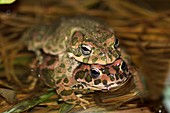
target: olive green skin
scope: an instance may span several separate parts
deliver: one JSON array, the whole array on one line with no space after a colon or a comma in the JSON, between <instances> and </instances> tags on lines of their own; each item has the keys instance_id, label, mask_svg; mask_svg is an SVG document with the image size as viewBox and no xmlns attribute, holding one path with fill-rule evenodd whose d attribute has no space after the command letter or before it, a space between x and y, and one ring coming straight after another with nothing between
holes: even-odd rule
<instances>
[{"instance_id":1,"label":"olive green skin","mask_svg":"<svg viewBox=\"0 0 170 113\"><path fill-rule=\"evenodd\" d=\"M105 23L95 19L95 18L83 16L77 16L73 17L69 17L69 18L65 17L62 18L52 24L46 24L38 25L28 30L28 32L24 34L24 39L29 49L30 50L35 51L40 57L40 50L47 54L54 55L61 55L61 60L63 55L65 55L69 58L73 57L76 61L89 64L97 64L104 65L112 63L116 60L115 59L119 58L120 54L118 47L118 42L115 37L111 28ZM84 45L90 49L89 53L84 54L83 50L82 49Z\"/></svg>"}]
</instances>

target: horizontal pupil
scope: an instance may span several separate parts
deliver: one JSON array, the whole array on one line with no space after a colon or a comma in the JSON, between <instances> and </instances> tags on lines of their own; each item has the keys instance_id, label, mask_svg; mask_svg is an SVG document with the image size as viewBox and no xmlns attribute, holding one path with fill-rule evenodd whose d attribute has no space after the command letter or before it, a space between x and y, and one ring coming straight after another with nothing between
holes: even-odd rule
<instances>
[{"instance_id":1,"label":"horizontal pupil","mask_svg":"<svg viewBox=\"0 0 170 113\"><path fill-rule=\"evenodd\" d=\"M81 48L85 51L90 51L88 48L84 47Z\"/></svg>"},{"instance_id":2,"label":"horizontal pupil","mask_svg":"<svg viewBox=\"0 0 170 113\"><path fill-rule=\"evenodd\" d=\"M91 72L91 76L94 78L98 77L100 74L97 70L92 69Z\"/></svg>"}]
</instances>

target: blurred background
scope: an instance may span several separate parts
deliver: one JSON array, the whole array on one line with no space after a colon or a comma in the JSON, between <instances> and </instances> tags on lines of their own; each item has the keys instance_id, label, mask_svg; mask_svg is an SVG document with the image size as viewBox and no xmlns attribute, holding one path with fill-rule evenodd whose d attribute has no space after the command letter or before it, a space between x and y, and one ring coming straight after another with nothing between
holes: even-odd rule
<instances>
[{"instance_id":1,"label":"blurred background","mask_svg":"<svg viewBox=\"0 0 170 113\"><path fill-rule=\"evenodd\" d=\"M126 48L127 53L131 56L132 61L136 67L136 68L140 70L140 75L146 91L150 101L154 103L163 99L163 95L165 95L165 103L168 103L168 99L170 98L170 79L167 77L170 76L170 10L169 3L170 5L170 0L35 0L28 0L30 1L22 0L17 0L11 4L0 5L0 86L3 87L17 90L21 90L27 92L36 88L39 81L33 77L27 76L30 71L31 63L30 63L35 56L30 52L26 51L23 45L19 43L19 39L20 39L25 30L39 23L49 23L63 16L83 14L95 16L101 18L105 21L109 23L112 28L114 29L116 37L119 39L121 48ZM22 98L26 95L21 95Z\"/></svg>"}]
</instances>

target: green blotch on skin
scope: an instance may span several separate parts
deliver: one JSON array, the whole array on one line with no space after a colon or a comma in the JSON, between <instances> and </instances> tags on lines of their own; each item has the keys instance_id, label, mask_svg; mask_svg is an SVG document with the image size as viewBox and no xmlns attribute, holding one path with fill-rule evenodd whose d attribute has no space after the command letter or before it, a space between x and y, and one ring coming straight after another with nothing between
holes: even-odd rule
<instances>
[{"instance_id":1,"label":"green blotch on skin","mask_svg":"<svg viewBox=\"0 0 170 113\"><path fill-rule=\"evenodd\" d=\"M52 76L54 74L52 70L48 69L45 68L44 70L43 68L41 72L43 76Z\"/></svg>"},{"instance_id":2,"label":"green blotch on skin","mask_svg":"<svg viewBox=\"0 0 170 113\"><path fill-rule=\"evenodd\" d=\"M123 79L123 75L121 74L119 75L120 79Z\"/></svg>"},{"instance_id":3,"label":"green blotch on skin","mask_svg":"<svg viewBox=\"0 0 170 113\"><path fill-rule=\"evenodd\" d=\"M66 76L66 74L62 74L61 78L67 77Z\"/></svg>"},{"instance_id":4,"label":"green blotch on skin","mask_svg":"<svg viewBox=\"0 0 170 113\"><path fill-rule=\"evenodd\" d=\"M51 59L51 60L47 62L47 64L48 66L54 64L55 60L56 59Z\"/></svg>"},{"instance_id":5,"label":"green blotch on skin","mask_svg":"<svg viewBox=\"0 0 170 113\"><path fill-rule=\"evenodd\" d=\"M57 73L62 73L62 71L61 70L57 70Z\"/></svg>"},{"instance_id":6,"label":"green blotch on skin","mask_svg":"<svg viewBox=\"0 0 170 113\"><path fill-rule=\"evenodd\" d=\"M113 52L113 55L116 59L120 57L121 53L120 51L116 50Z\"/></svg>"},{"instance_id":7,"label":"green blotch on skin","mask_svg":"<svg viewBox=\"0 0 170 113\"><path fill-rule=\"evenodd\" d=\"M75 46L78 41L78 37L73 37L72 40L72 45Z\"/></svg>"},{"instance_id":8,"label":"green blotch on skin","mask_svg":"<svg viewBox=\"0 0 170 113\"><path fill-rule=\"evenodd\" d=\"M68 83L69 82L68 78L65 78L64 81L64 83Z\"/></svg>"},{"instance_id":9,"label":"green blotch on skin","mask_svg":"<svg viewBox=\"0 0 170 113\"><path fill-rule=\"evenodd\" d=\"M63 84L63 80L66 76L67 75L64 75L60 76L55 76L53 77L55 84L60 84L62 82Z\"/></svg>"},{"instance_id":10,"label":"green blotch on skin","mask_svg":"<svg viewBox=\"0 0 170 113\"><path fill-rule=\"evenodd\" d=\"M63 75L59 75L55 76L56 81L57 80L62 79L66 77L66 74L61 74Z\"/></svg>"},{"instance_id":11,"label":"green blotch on skin","mask_svg":"<svg viewBox=\"0 0 170 113\"><path fill-rule=\"evenodd\" d=\"M73 90L63 90L63 92L62 90L60 94L63 96L68 96L72 94L73 92Z\"/></svg>"},{"instance_id":12,"label":"green blotch on skin","mask_svg":"<svg viewBox=\"0 0 170 113\"><path fill-rule=\"evenodd\" d=\"M109 46L109 47L113 49L114 47L114 43L110 43Z\"/></svg>"},{"instance_id":13,"label":"green blotch on skin","mask_svg":"<svg viewBox=\"0 0 170 113\"><path fill-rule=\"evenodd\" d=\"M108 56L112 62L113 58L112 60L112 54L108 53Z\"/></svg>"},{"instance_id":14,"label":"green blotch on skin","mask_svg":"<svg viewBox=\"0 0 170 113\"><path fill-rule=\"evenodd\" d=\"M58 79L56 83L57 84L59 84L60 83L62 79Z\"/></svg>"},{"instance_id":15,"label":"green blotch on skin","mask_svg":"<svg viewBox=\"0 0 170 113\"><path fill-rule=\"evenodd\" d=\"M65 64L62 63L60 66L61 68L65 68Z\"/></svg>"},{"instance_id":16,"label":"green blotch on skin","mask_svg":"<svg viewBox=\"0 0 170 113\"><path fill-rule=\"evenodd\" d=\"M68 48L68 52L72 53L73 54L78 57L80 57L82 54L80 50L80 47L75 49L71 48Z\"/></svg>"},{"instance_id":17,"label":"green blotch on skin","mask_svg":"<svg viewBox=\"0 0 170 113\"><path fill-rule=\"evenodd\" d=\"M68 69L69 73L70 72L72 71L72 67L70 66Z\"/></svg>"},{"instance_id":18,"label":"green blotch on skin","mask_svg":"<svg viewBox=\"0 0 170 113\"><path fill-rule=\"evenodd\" d=\"M110 71L109 72L109 68L104 68L104 70L102 70L103 74L105 74L109 75Z\"/></svg>"},{"instance_id":19,"label":"green blotch on skin","mask_svg":"<svg viewBox=\"0 0 170 113\"><path fill-rule=\"evenodd\" d=\"M94 63L99 59L96 57L92 59L93 64Z\"/></svg>"},{"instance_id":20,"label":"green blotch on skin","mask_svg":"<svg viewBox=\"0 0 170 113\"><path fill-rule=\"evenodd\" d=\"M83 54L79 51L78 51L74 54L78 57L79 57Z\"/></svg>"},{"instance_id":21,"label":"green blotch on skin","mask_svg":"<svg viewBox=\"0 0 170 113\"><path fill-rule=\"evenodd\" d=\"M73 53L73 49L69 47L68 49L67 47L67 52Z\"/></svg>"},{"instance_id":22,"label":"green blotch on skin","mask_svg":"<svg viewBox=\"0 0 170 113\"><path fill-rule=\"evenodd\" d=\"M75 75L75 78L76 80L80 78L81 79L83 79L85 74L85 72L84 71L80 71L76 73L78 74Z\"/></svg>"},{"instance_id":23,"label":"green blotch on skin","mask_svg":"<svg viewBox=\"0 0 170 113\"><path fill-rule=\"evenodd\" d=\"M107 85L107 80L104 80L102 81L103 85Z\"/></svg>"},{"instance_id":24,"label":"green blotch on skin","mask_svg":"<svg viewBox=\"0 0 170 113\"><path fill-rule=\"evenodd\" d=\"M55 85L54 77L55 77L54 71L49 69L42 69L40 74L40 78L42 78L45 82L47 84L52 87Z\"/></svg>"},{"instance_id":25,"label":"green blotch on skin","mask_svg":"<svg viewBox=\"0 0 170 113\"><path fill-rule=\"evenodd\" d=\"M119 74L115 74L116 80L120 79L119 78Z\"/></svg>"},{"instance_id":26,"label":"green blotch on skin","mask_svg":"<svg viewBox=\"0 0 170 113\"><path fill-rule=\"evenodd\" d=\"M101 83L101 81L102 80L98 79L94 81L94 84L97 85Z\"/></svg>"},{"instance_id":27,"label":"green blotch on skin","mask_svg":"<svg viewBox=\"0 0 170 113\"><path fill-rule=\"evenodd\" d=\"M100 54L100 49L97 49L93 47L92 49L94 54Z\"/></svg>"},{"instance_id":28,"label":"green blotch on skin","mask_svg":"<svg viewBox=\"0 0 170 113\"><path fill-rule=\"evenodd\" d=\"M106 61L106 56L102 56L101 59L102 61Z\"/></svg>"},{"instance_id":29,"label":"green blotch on skin","mask_svg":"<svg viewBox=\"0 0 170 113\"><path fill-rule=\"evenodd\" d=\"M83 58L83 62L86 63L88 63L89 59L90 58Z\"/></svg>"},{"instance_id":30,"label":"green blotch on skin","mask_svg":"<svg viewBox=\"0 0 170 113\"><path fill-rule=\"evenodd\" d=\"M119 70L119 66L113 66L113 69L116 70L117 73Z\"/></svg>"},{"instance_id":31,"label":"green blotch on skin","mask_svg":"<svg viewBox=\"0 0 170 113\"><path fill-rule=\"evenodd\" d=\"M115 80L114 76L110 76L110 80L113 81Z\"/></svg>"},{"instance_id":32,"label":"green blotch on skin","mask_svg":"<svg viewBox=\"0 0 170 113\"><path fill-rule=\"evenodd\" d=\"M91 82L92 81L92 77L89 75L88 74L85 78L85 79L87 82Z\"/></svg>"}]
</instances>

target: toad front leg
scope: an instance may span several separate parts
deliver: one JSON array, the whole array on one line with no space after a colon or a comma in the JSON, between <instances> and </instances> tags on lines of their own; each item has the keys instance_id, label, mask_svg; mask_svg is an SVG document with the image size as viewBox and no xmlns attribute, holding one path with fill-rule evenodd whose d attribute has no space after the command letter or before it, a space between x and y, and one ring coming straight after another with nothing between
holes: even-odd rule
<instances>
[{"instance_id":1,"label":"toad front leg","mask_svg":"<svg viewBox=\"0 0 170 113\"><path fill-rule=\"evenodd\" d=\"M80 64L73 59L66 56L68 55L55 56L51 55L46 55L44 56L43 57L42 63L39 66L41 78L48 84L46 85L52 84L49 86L54 87L55 87L55 82L59 80L60 79L67 77L71 77L74 69ZM50 83L51 82L53 83Z\"/></svg>"},{"instance_id":2,"label":"toad front leg","mask_svg":"<svg viewBox=\"0 0 170 113\"><path fill-rule=\"evenodd\" d=\"M67 103L72 104L78 104L84 108L85 109L86 109L85 105L90 103L88 101L81 98L77 97L74 91L70 86L71 86L73 85L75 81L73 80L71 79L73 78L63 78L59 80L56 82L56 90L57 94L59 94L63 100Z\"/></svg>"},{"instance_id":3,"label":"toad front leg","mask_svg":"<svg viewBox=\"0 0 170 113\"><path fill-rule=\"evenodd\" d=\"M66 103L73 104L78 104L84 108L85 109L86 109L85 105L88 104L89 104L89 102L83 99L76 96L74 91L71 86L74 86L72 85L77 84L77 81L75 81L72 75L73 75L73 71L79 64L78 62L73 59L68 57L67 55L63 55L59 64L56 68L55 66L55 74L57 75L55 79L56 83L56 91ZM61 76L58 76L59 75Z\"/></svg>"},{"instance_id":4,"label":"toad front leg","mask_svg":"<svg viewBox=\"0 0 170 113\"><path fill-rule=\"evenodd\" d=\"M40 66L40 74L43 79L47 85L57 89L56 90L57 94L60 95L64 102L71 104L77 104L81 105L84 109L86 109L85 105L88 104L89 104L89 102L81 98L77 97L74 91L71 86L72 86L77 83L72 77L73 72L74 68L76 68L78 64L77 62L70 58L69 59L66 55L62 56L61 60L60 60L54 56L46 56L43 61L43 62Z\"/></svg>"}]
</instances>

